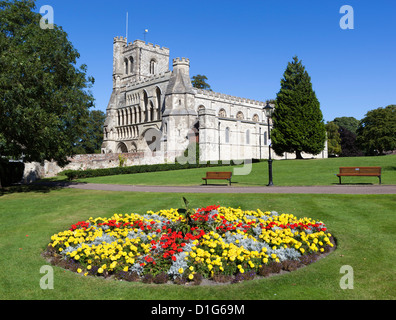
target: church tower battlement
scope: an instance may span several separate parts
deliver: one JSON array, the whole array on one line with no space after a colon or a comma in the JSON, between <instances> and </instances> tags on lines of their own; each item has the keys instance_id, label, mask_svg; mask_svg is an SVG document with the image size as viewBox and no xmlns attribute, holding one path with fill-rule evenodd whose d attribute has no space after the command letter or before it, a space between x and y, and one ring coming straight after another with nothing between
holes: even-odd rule
<instances>
[{"instance_id":1,"label":"church tower battlement","mask_svg":"<svg viewBox=\"0 0 396 320\"><path fill-rule=\"evenodd\" d=\"M127 42L127 38L121 36L114 38L113 47L113 88L115 89L132 82L143 81L158 74L167 72L169 69L169 49L165 47L161 47L151 43L147 43L141 40L136 40L128 44Z\"/></svg>"}]
</instances>

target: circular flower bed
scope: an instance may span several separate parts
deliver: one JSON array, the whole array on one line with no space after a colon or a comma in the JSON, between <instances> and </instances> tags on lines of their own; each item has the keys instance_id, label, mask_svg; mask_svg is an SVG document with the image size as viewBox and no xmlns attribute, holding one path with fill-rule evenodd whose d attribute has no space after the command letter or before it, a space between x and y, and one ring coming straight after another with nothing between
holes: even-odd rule
<instances>
[{"instance_id":1,"label":"circular flower bed","mask_svg":"<svg viewBox=\"0 0 396 320\"><path fill-rule=\"evenodd\" d=\"M180 284L188 283L199 284L203 280L209 279L218 282L237 282L243 280L252 279L256 276L266 276L272 273L278 273L282 270L291 271L314 261L322 254L330 251L334 245L333 237L322 222L306 218L299 219L290 214L279 214L274 211L244 211L240 209L217 206L210 206L205 208L195 209L171 209L154 212L150 211L143 215L135 214L115 214L110 218L90 218L72 225L70 229L53 235L45 253L52 263L82 274L105 277L113 276L120 280L162 283L170 281Z\"/></svg>"}]
</instances>

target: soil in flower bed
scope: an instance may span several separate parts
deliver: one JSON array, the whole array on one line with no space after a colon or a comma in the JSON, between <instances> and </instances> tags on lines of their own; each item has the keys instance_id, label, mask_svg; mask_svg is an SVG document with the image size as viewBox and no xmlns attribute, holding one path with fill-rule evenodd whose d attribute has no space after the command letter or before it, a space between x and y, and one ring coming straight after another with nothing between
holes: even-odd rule
<instances>
[{"instance_id":1,"label":"soil in flower bed","mask_svg":"<svg viewBox=\"0 0 396 320\"><path fill-rule=\"evenodd\" d=\"M93 218L73 224L70 229L53 235L49 244L43 255L50 263L85 276L92 276L123 281L136 281L155 284L172 283L182 285L213 285L230 284L294 271L324 257L336 248L335 241L323 222L307 218L297 218L290 214L256 210L244 211L240 209L211 206L205 208L191 209L185 199L186 207L182 209L171 209L155 212L149 211L146 215L132 214L116 214L109 218Z\"/></svg>"}]
</instances>

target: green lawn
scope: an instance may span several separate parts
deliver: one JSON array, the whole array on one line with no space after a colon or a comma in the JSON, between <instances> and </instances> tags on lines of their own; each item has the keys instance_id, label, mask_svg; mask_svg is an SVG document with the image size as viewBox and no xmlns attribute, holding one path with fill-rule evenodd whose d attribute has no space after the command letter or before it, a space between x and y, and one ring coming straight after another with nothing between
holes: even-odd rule
<instances>
[{"instance_id":1,"label":"green lawn","mask_svg":"<svg viewBox=\"0 0 396 320\"><path fill-rule=\"evenodd\" d=\"M394 278L396 271L396 257L394 250L396 239L396 217L395 213L396 195L333 195L241 194L236 197L232 194L179 194L112 192L37 187L9 188L0 195L0 267L2 271L0 277L0 299L82 299L126 299L130 300L147 299L215 299L219 300L248 299L340 299L344 300L361 299L396 299L396 285ZM274 210L294 214L299 217L307 216L325 222L338 241L338 248L324 259L294 272L254 281L224 286L210 286L188 287L173 285L148 285L84 277L54 266L54 290L42 290L39 285L41 266L47 264L40 254L54 234L69 228L72 223L92 217L109 216L115 213L143 213L147 211L181 206L181 196L186 196L194 207L216 204L252 209ZM339 269L344 265L351 265L354 271L354 289L342 290L339 285L342 275Z\"/></svg>"},{"instance_id":2,"label":"green lawn","mask_svg":"<svg viewBox=\"0 0 396 320\"><path fill-rule=\"evenodd\" d=\"M378 166L382 167L382 184L396 184L396 155L387 155L389 156L367 157L339 158L319 159L291 160L279 160L273 162L273 181L275 185L282 186L332 185L339 182L338 177L335 176L338 172L340 166ZM199 185L204 182L201 178L205 176L206 171L231 171L232 167L213 167L209 168L188 169L181 171L171 171L131 174L80 179L76 181L94 183L136 185ZM243 168L247 170L248 174L244 175L237 175L234 170L232 181L234 186L265 186L268 182L268 163L266 161L252 164L251 170L247 165ZM342 183L347 184L378 184L378 177L342 177ZM213 180L209 183L222 184L226 184L226 181L217 180ZM66 177L58 177L61 179Z\"/></svg>"}]
</instances>

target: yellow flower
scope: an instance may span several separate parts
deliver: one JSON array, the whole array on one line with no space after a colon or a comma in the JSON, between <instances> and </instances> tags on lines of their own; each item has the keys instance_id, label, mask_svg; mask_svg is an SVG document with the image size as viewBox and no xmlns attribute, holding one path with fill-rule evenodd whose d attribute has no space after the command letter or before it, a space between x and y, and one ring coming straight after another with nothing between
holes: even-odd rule
<instances>
[{"instance_id":1,"label":"yellow flower","mask_svg":"<svg viewBox=\"0 0 396 320\"><path fill-rule=\"evenodd\" d=\"M99 268L98 271L98 273L103 273L104 269L103 271L103 268Z\"/></svg>"},{"instance_id":2,"label":"yellow flower","mask_svg":"<svg viewBox=\"0 0 396 320\"><path fill-rule=\"evenodd\" d=\"M185 271L183 270L185 269L181 268L177 271L181 274Z\"/></svg>"},{"instance_id":3,"label":"yellow flower","mask_svg":"<svg viewBox=\"0 0 396 320\"><path fill-rule=\"evenodd\" d=\"M193 276L195 275L191 274L187 277L191 280L195 277Z\"/></svg>"},{"instance_id":4,"label":"yellow flower","mask_svg":"<svg viewBox=\"0 0 396 320\"><path fill-rule=\"evenodd\" d=\"M127 266L123 268L123 271L126 272L128 271L128 266Z\"/></svg>"},{"instance_id":5,"label":"yellow flower","mask_svg":"<svg viewBox=\"0 0 396 320\"><path fill-rule=\"evenodd\" d=\"M304 248L300 248L301 253L304 253L305 252Z\"/></svg>"},{"instance_id":6,"label":"yellow flower","mask_svg":"<svg viewBox=\"0 0 396 320\"><path fill-rule=\"evenodd\" d=\"M262 262L263 260L263 263L267 264L266 263L268 262L268 258L263 258Z\"/></svg>"},{"instance_id":7,"label":"yellow flower","mask_svg":"<svg viewBox=\"0 0 396 320\"><path fill-rule=\"evenodd\" d=\"M82 271L81 267L80 269L79 267L77 270L78 273L81 273Z\"/></svg>"},{"instance_id":8,"label":"yellow flower","mask_svg":"<svg viewBox=\"0 0 396 320\"><path fill-rule=\"evenodd\" d=\"M195 269L193 268L195 267L191 266L189 267L190 271L193 271Z\"/></svg>"}]
</instances>

